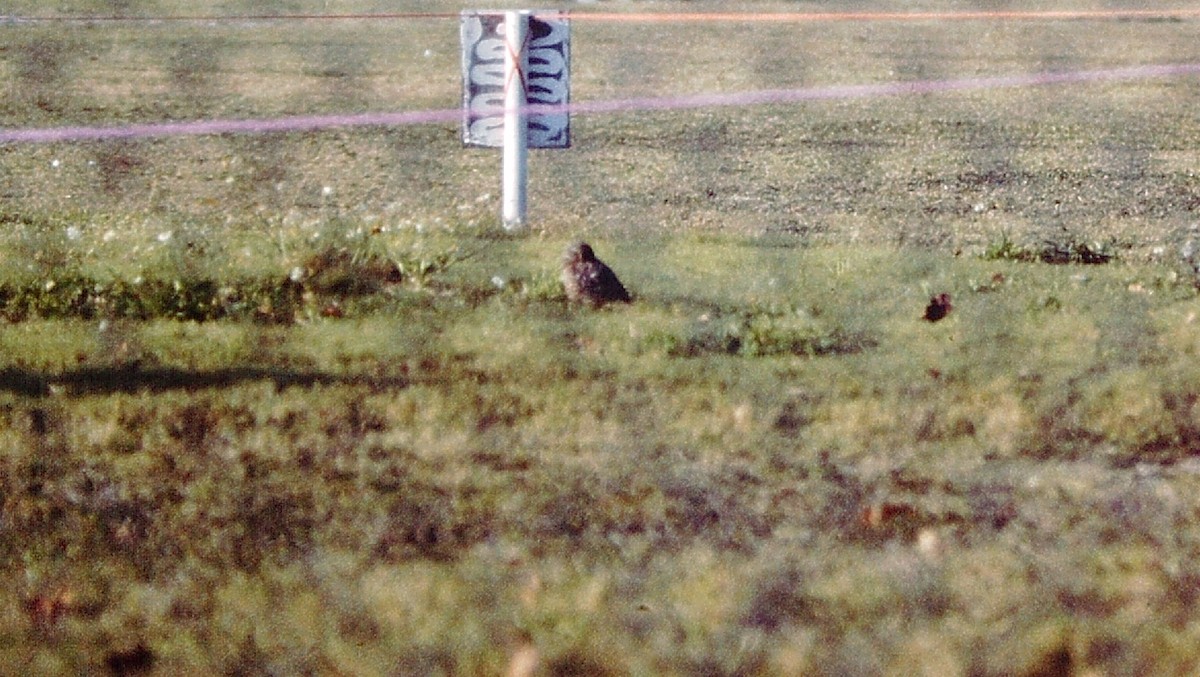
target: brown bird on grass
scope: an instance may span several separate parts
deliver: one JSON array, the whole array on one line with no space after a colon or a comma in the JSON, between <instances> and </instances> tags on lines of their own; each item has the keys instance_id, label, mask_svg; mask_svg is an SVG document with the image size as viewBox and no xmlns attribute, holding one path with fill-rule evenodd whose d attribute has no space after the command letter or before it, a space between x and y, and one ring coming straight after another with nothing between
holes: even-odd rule
<instances>
[{"instance_id":1,"label":"brown bird on grass","mask_svg":"<svg viewBox=\"0 0 1200 677\"><path fill-rule=\"evenodd\" d=\"M948 293L943 292L933 296L925 310L923 318L930 322L935 322L944 318L949 314L952 309L951 298Z\"/></svg>"},{"instance_id":2,"label":"brown bird on grass","mask_svg":"<svg viewBox=\"0 0 1200 677\"><path fill-rule=\"evenodd\" d=\"M597 258L591 246L584 242L576 242L568 248L564 256L561 277L568 299L573 302L581 302L594 308L612 302L628 302L632 300L630 295L611 268Z\"/></svg>"}]
</instances>

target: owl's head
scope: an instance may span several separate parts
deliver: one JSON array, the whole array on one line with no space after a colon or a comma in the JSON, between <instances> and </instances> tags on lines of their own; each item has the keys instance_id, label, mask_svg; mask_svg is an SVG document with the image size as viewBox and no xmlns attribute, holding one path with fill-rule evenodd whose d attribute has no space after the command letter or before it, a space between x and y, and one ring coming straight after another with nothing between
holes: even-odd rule
<instances>
[{"instance_id":1,"label":"owl's head","mask_svg":"<svg viewBox=\"0 0 1200 677\"><path fill-rule=\"evenodd\" d=\"M565 257L567 261L576 262L583 262L594 261L596 257L593 250L590 245L585 242L580 241L571 245L568 249Z\"/></svg>"}]
</instances>

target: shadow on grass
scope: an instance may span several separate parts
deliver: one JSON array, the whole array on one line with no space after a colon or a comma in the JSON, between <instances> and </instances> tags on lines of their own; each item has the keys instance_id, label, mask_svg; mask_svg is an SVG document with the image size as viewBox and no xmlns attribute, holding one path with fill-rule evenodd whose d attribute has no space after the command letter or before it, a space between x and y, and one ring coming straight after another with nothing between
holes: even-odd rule
<instances>
[{"instance_id":1,"label":"shadow on grass","mask_svg":"<svg viewBox=\"0 0 1200 677\"><path fill-rule=\"evenodd\" d=\"M362 385L374 390L402 389L410 385L410 379L397 375L345 375L306 370L253 367L236 367L208 370L190 370L171 367L145 366L136 363L121 366L77 368L53 375L16 367L0 368L0 390L22 395L40 397L62 392L70 395L154 392L230 387L249 382L270 381L280 390L291 386L310 387L318 385Z\"/></svg>"}]
</instances>

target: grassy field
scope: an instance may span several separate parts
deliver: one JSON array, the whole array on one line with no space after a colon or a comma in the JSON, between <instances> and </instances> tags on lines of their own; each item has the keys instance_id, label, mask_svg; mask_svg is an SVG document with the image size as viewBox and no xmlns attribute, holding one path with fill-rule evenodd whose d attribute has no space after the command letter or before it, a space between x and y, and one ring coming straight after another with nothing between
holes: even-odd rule
<instances>
[{"instance_id":1,"label":"grassy field","mask_svg":"<svg viewBox=\"0 0 1200 677\"><path fill-rule=\"evenodd\" d=\"M1200 240L1200 92L1193 77L692 111L579 116L572 150L533 153L528 234L499 228L499 154L460 148L457 128L438 126L0 147L0 581L0 674L690 675L1174 675L1200 672L1200 276L1182 252ZM0 22L0 128L454 108L460 95L456 22L427 20L113 23ZM572 97L578 101L705 92L960 78L1198 61L1198 20L1037 20L717 24L574 22ZM55 10L16 0L10 15L458 10L450 3L67 3ZM583 236L634 292L634 304L593 311L570 306L557 280L561 252ZM895 9L883 4L819 2L736 5L766 11ZM728 10L728 3L598 3L597 9ZM946 291L955 309L939 323L921 319L927 301ZM912 10L976 10L982 3L928 1Z\"/></svg>"}]
</instances>

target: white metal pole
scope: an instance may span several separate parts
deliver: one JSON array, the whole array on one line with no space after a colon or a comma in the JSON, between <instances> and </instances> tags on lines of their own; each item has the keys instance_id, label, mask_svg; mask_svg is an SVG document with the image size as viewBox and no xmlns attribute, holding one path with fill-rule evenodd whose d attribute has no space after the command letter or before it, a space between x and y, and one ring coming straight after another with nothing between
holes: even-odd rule
<instances>
[{"instance_id":1,"label":"white metal pole","mask_svg":"<svg viewBox=\"0 0 1200 677\"><path fill-rule=\"evenodd\" d=\"M505 13L504 27L506 48L505 67L505 99L502 170L503 174L502 183L503 200L502 213L505 229L512 230L524 227L526 221L527 201L527 176L528 138L525 108L527 104L526 92L527 54L526 48L529 20L529 11L510 11Z\"/></svg>"}]
</instances>

